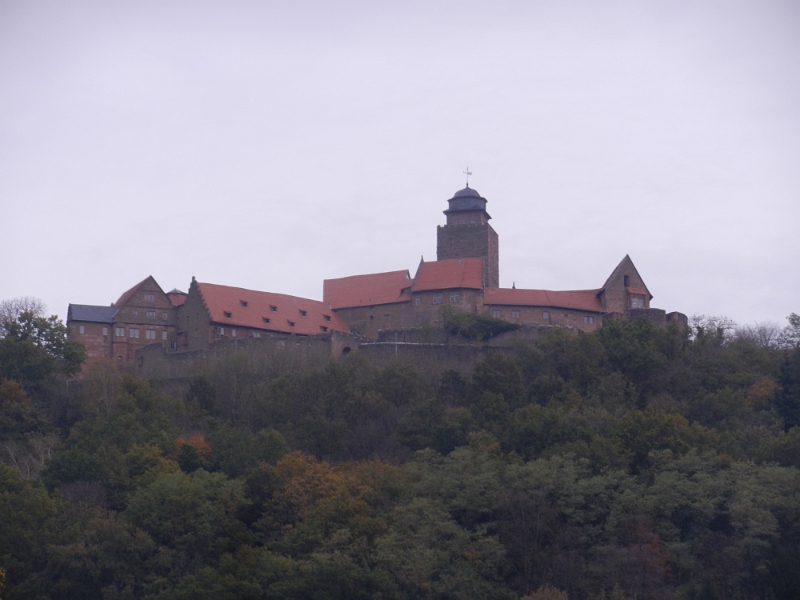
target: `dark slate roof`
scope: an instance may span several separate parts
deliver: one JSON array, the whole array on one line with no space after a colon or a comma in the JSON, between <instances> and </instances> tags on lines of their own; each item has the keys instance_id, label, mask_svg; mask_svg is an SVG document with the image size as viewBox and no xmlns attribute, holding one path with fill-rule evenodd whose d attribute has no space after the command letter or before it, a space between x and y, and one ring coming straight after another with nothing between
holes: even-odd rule
<instances>
[{"instance_id":1,"label":"dark slate roof","mask_svg":"<svg viewBox=\"0 0 800 600\"><path fill-rule=\"evenodd\" d=\"M119 311L117 307L70 304L68 310L68 320L73 321L95 322L102 323L112 323L113 319Z\"/></svg>"},{"instance_id":2,"label":"dark slate roof","mask_svg":"<svg viewBox=\"0 0 800 600\"><path fill-rule=\"evenodd\" d=\"M475 210L486 210L487 200L481 196L477 191L468 187L456 192L452 198L448 200L449 207L445 214L449 212Z\"/></svg>"}]
</instances>

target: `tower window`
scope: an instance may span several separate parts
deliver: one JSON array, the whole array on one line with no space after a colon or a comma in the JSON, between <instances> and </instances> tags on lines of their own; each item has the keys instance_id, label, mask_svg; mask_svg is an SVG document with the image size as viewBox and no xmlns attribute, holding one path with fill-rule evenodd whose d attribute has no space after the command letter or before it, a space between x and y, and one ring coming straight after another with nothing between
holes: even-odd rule
<instances>
[{"instance_id":1,"label":"tower window","mask_svg":"<svg viewBox=\"0 0 800 600\"><path fill-rule=\"evenodd\" d=\"M624 278L624 285L625 287L629 287L629 277L628 275L624 275L623 280Z\"/></svg>"}]
</instances>

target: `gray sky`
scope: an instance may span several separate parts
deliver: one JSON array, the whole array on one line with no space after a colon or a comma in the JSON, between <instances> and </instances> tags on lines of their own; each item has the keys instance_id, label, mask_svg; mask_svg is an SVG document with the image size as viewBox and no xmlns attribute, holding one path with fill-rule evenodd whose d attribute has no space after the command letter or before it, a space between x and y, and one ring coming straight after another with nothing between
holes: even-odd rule
<instances>
[{"instance_id":1,"label":"gray sky","mask_svg":"<svg viewBox=\"0 0 800 600\"><path fill-rule=\"evenodd\" d=\"M447 198L464 185L464 168L472 168L471 185L486 198L500 242L500 285L552 289L598 288L625 254L629 253L654 296L653 305L670 311L727 316L739 322L780 321L800 307L800 4L795 0L629 2L593 1L399 2L108 2L0 0L0 300L29 294L45 300L51 312L66 317L67 303L107 304L151 273L164 289L187 289L191 279L321 299L323 278L407 268L414 272L421 256L435 261L437 224L443 224Z\"/></svg>"}]
</instances>

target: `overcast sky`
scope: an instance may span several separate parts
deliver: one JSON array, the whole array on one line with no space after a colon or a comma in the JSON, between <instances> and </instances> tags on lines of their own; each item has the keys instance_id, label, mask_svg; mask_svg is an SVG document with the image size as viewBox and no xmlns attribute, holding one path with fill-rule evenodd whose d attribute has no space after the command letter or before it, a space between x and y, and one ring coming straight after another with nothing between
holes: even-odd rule
<instances>
[{"instance_id":1,"label":"overcast sky","mask_svg":"<svg viewBox=\"0 0 800 600\"><path fill-rule=\"evenodd\" d=\"M727 316L741 323L777 321L800 309L800 6L797 0L626 2L592 1L218 2L108 2L0 0L0 299L36 295L64 319L68 303L109 304L149 274L165 289L187 289L192 276L202 281L321 299L324 278L417 267L420 259L436 260L436 225L443 224L447 198L463 186L466 166L474 172L469 183L485 197L500 241L500 285L552 289L597 289L626 254L630 254L654 297L651 305L671 311Z\"/></svg>"}]
</instances>

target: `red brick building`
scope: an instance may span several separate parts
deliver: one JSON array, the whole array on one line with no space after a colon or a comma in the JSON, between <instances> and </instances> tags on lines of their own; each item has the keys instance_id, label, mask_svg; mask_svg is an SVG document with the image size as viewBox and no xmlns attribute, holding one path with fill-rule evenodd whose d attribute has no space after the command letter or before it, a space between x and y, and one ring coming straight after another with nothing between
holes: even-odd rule
<instances>
[{"instance_id":1,"label":"red brick building","mask_svg":"<svg viewBox=\"0 0 800 600\"><path fill-rule=\"evenodd\" d=\"M176 306L170 295L179 297L181 293L176 290L167 295L151 275L127 291L111 306L100 306L69 304L67 317L68 335L70 339L83 343L87 350L87 365L101 359L112 359L121 364L126 364L133 360L136 350L146 345L155 344L175 348L176 332Z\"/></svg>"},{"instance_id":2,"label":"red brick building","mask_svg":"<svg viewBox=\"0 0 800 600\"><path fill-rule=\"evenodd\" d=\"M445 225L437 227L437 261L421 261L413 278L408 269L324 280L322 302L276 293L192 281L187 294L176 289L166 294L151 276L129 290L110 306L70 305L67 320L69 337L86 345L90 362L109 357L122 365L132 362L137 349L155 344L172 351L205 349L219 340L287 335L312 336L352 333L375 339L381 331L409 329L439 322L441 306L450 306L458 310L487 315L522 325L571 327L583 331L596 330L609 318L645 317L661 324L673 319L685 322L683 315L650 307L651 294L628 255L621 261L601 287L583 290L559 291L499 287L499 237L489 223L486 199L468 186L449 199Z\"/></svg>"},{"instance_id":3,"label":"red brick building","mask_svg":"<svg viewBox=\"0 0 800 600\"><path fill-rule=\"evenodd\" d=\"M326 280L323 285L323 301L335 310L355 333L375 338L380 330L402 329L437 323L439 306L448 304L459 310L488 315L518 324L573 327L583 331L592 331L602 326L604 319L611 317L627 318L644 316L660 324L673 319L685 322L685 316L650 307L651 294L629 256L623 259L601 287L587 290L559 291L499 287L499 237L488 222L491 218L486 210L487 200L468 186L449 199L445 225L437 227L437 262L421 262L414 279L410 279L407 270Z\"/></svg>"}]
</instances>

